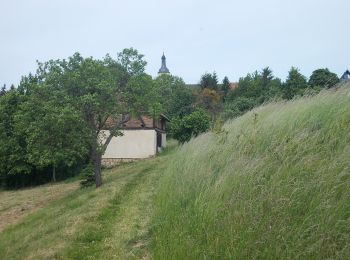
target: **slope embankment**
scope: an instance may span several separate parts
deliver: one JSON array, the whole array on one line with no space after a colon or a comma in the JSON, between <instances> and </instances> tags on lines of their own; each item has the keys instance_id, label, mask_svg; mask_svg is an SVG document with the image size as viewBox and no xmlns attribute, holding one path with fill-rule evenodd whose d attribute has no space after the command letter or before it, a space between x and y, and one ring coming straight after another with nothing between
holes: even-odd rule
<instances>
[{"instance_id":1,"label":"slope embankment","mask_svg":"<svg viewBox=\"0 0 350 260\"><path fill-rule=\"evenodd\" d=\"M306 97L288 102L267 104L225 124L220 132L204 134L180 147L160 181L159 189L156 199L156 212L153 235L154 256L158 259L252 259L256 258L271 259L291 258L314 259L350 259L350 86L343 86L337 89L322 92L315 97Z\"/></svg>"}]
</instances>

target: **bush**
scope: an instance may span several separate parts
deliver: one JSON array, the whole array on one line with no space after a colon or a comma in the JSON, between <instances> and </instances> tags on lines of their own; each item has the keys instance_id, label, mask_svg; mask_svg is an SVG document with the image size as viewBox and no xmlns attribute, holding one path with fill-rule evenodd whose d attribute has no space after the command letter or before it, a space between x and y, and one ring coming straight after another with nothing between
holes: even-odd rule
<instances>
[{"instance_id":1,"label":"bush","mask_svg":"<svg viewBox=\"0 0 350 260\"><path fill-rule=\"evenodd\" d=\"M231 101L227 102L226 103L224 109L223 118L225 119L234 118L241 115L247 111L251 110L253 108L258 104L257 101L252 98L240 97L239 97Z\"/></svg>"},{"instance_id":2,"label":"bush","mask_svg":"<svg viewBox=\"0 0 350 260\"><path fill-rule=\"evenodd\" d=\"M89 187L94 185L95 183L94 171L93 166L92 164L88 164L81 172L82 180L81 179L80 184L81 188L84 188Z\"/></svg>"},{"instance_id":3,"label":"bush","mask_svg":"<svg viewBox=\"0 0 350 260\"><path fill-rule=\"evenodd\" d=\"M189 141L193 136L197 136L202 133L208 130L210 125L210 118L203 109L198 109L192 113L182 118L183 119L177 118L173 119L171 123L171 133L173 137L181 143Z\"/></svg>"}]
</instances>

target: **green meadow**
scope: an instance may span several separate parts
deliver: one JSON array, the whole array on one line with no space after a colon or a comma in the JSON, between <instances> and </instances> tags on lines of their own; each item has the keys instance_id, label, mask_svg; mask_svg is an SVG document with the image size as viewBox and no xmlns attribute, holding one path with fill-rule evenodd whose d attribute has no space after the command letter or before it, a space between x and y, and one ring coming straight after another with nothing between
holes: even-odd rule
<instances>
[{"instance_id":1,"label":"green meadow","mask_svg":"<svg viewBox=\"0 0 350 260\"><path fill-rule=\"evenodd\" d=\"M350 89L347 85L337 89L325 90L315 96L305 97L290 101L266 104L224 124L220 129L203 134L180 147L172 143L166 151L157 157L104 170L103 175L104 184L99 188L79 188L77 180L15 191L0 191L0 259L257 259L350 259Z\"/></svg>"}]
</instances>

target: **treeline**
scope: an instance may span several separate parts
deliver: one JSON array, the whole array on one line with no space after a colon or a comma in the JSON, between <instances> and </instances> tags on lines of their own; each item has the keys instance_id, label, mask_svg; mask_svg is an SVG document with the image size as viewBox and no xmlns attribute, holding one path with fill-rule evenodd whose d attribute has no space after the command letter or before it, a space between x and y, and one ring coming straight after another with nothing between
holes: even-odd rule
<instances>
[{"instance_id":1,"label":"treeline","mask_svg":"<svg viewBox=\"0 0 350 260\"><path fill-rule=\"evenodd\" d=\"M309 80L295 68L291 69L285 83L273 76L272 71L267 68L240 78L238 84L232 84L226 76L220 84L216 73L205 73L200 80L200 88L189 88L181 78L169 75L161 75L154 79L145 72L146 62L143 55L131 47L118 53L116 59L107 54L103 59L85 58L78 53L66 59L52 60L38 64L36 73L24 76L17 87L12 86L8 91L4 87L0 92L0 186L11 187L18 187L41 184L50 181L62 180L83 173L95 181L97 187L102 184L101 169L101 158L112 137L121 135L120 126L128 117L143 114L154 116L164 113L171 119L168 133L182 143L210 128L214 129L227 119L238 116L258 105L276 99L289 99L309 93L315 93L324 88L329 88L339 81L338 76L327 69L320 69L313 72ZM113 118L116 123L111 127L106 124L108 118ZM108 128L111 136L101 136L101 131Z\"/></svg>"},{"instance_id":2,"label":"treeline","mask_svg":"<svg viewBox=\"0 0 350 260\"><path fill-rule=\"evenodd\" d=\"M228 77L224 77L223 81L220 83L216 73L206 73L201 76L199 83L199 88L193 88L194 100L193 107L198 110L196 113L172 120L171 129L172 135L181 142L185 142L202 132L206 131L210 128L214 130L220 129L222 123L228 119L239 116L255 107L272 100L289 100L298 96L307 95L318 93L321 89L330 88L339 82L338 76L327 69L318 69L314 71L308 81L305 76L301 74L297 68L292 67L285 82L274 76L271 69L267 67L260 72L256 71L239 79L239 83L230 83Z\"/></svg>"},{"instance_id":3,"label":"treeline","mask_svg":"<svg viewBox=\"0 0 350 260\"><path fill-rule=\"evenodd\" d=\"M19 85L8 90L2 89L0 94L0 186L11 187L19 187L44 183L50 181L62 180L83 172L91 173L97 186L102 185L101 168L101 157L112 137L121 135L120 127L124 120L133 115L144 114L157 115L164 112L173 117L180 117L192 111L193 95L191 90L187 88L181 78L166 75L154 79L144 72L147 63L137 50L130 48L118 53L116 60L107 54L103 59L85 58L77 53L67 59L50 61L38 64L37 73L24 76ZM106 122L108 118L113 118L116 122L114 126L108 128ZM101 136L101 130L109 128L111 136Z\"/></svg>"},{"instance_id":4,"label":"treeline","mask_svg":"<svg viewBox=\"0 0 350 260\"><path fill-rule=\"evenodd\" d=\"M271 69L267 67L260 71L256 71L239 79L238 83L231 84L226 76L220 85L216 73L207 73L202 76L200 82L201 90L197 91L198 102L202 104L211 115L213 119L218 117L224 120L240 115L256 106L260 105L271 100L289 100L295 97L319 92L321 89L330 88L339 82L338 76L327 69L318 69L313 72L308 80L297 68L292 67L288 74L287 78L284 82L280 79L274 76Z\"/></svg>"}]
</instances>

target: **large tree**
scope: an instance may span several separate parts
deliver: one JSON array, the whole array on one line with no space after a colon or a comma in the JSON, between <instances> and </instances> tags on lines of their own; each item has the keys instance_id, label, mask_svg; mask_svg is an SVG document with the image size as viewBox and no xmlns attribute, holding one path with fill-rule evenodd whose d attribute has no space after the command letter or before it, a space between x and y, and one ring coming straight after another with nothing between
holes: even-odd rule
<instances>
[{"instance_id":1,"label":"large tree","mask_svg":"<svg viewBox=\"0 0 350 260\"><path fill-rule=\"evenodd\" d=\"M181 78L170 75L164 74L157 77L154 81L154 96L157 97L158 102L161 106L162 112L166 113L170 118L176 117L180 116L181 117L192 112L193 107L192 104L194 100L194 96L191 89L189 89Z\"/></svg>"},{"instance_id":2,"label":"large tree","mask_svg":"<svg viewBox=\"0 0 350 260\"><path fill-rule=\"evenodd\" d=\"M312 72L312 74L310 77L309 81L309 85L313 88L318 88L316 87L323 88L329 88L333 86L339 82L339 78L338 78L337 74L331 72L326 68L324 69L318 69Z\"/></svg>"},{"instance_id":3,"label":"large tree","mask_svg":"<svg viewBox=\"0 0 350 260\"><path fill-rule=\"evenodd\" d=\"M222 82L221 89L223 96L223 101L225 101L225 97L226 97L230 89L230 82L227 76L225 76Z\"/></svg>"},{"instance_id":4,"label":"large tree","mask_svg":"<svg viewBox=\"0 0 350 260\"><path fill-rule=\"evenodd\" d=\"M39 82L43 82L52 89L62 90L68 97L70 103L80 114L89 131L90 159L94 167L94 171L96 187L102 185L101 166L102 155L113 137L120 134L120 126L125 118L123 115L127 114L133 104L128 102L126 97L127 83L125 80L138 75L144 70L144 62L138 65L134 64L141 59L134 60L135 55L140 58L134 51L123 51L122 64L108 55L102 59L84 58L77 53L65 60L58 60L40 63L37 75ZM113 125L107 123L113 122ZM130 68L129 64L133 64Z\"/></svg>"},{"instance_id":5,"label":"large tree","mask_svg":"<svg viewBox=\"0 0 350 260\"><path fill-rule=\"evenodd\" d=\"M26 138L26 157L28 162L40 168L49 167L52 169L52 181L56 182L56 169L59 167L70 167L86 157L88 149L88 139L89 133L84 121L80 115L79 111L67 100L67 96L64 92L50 88L44 84L31 89L32 92L21 105L16 118L16 124L17 132Z\"/></svg>"},{"instance_id":6,"label":"large tree","mask_svg":"<svg viewBox=\"0 0 350 260\"><path fill-rule=\"evenodd\" d=\"M200 81L200 85L202 89L206 88L216 90L218 90L218 78L216 72L212 72L214 73L206 73L202 75Z\"/></svg>"},{"instance_id":7,"label":"large tree","mask_svg":"<svg viewBox=\"0 0 350 260\"><path fill-rule=\"evenodd\" d=\"M19 109L25 98L16 90L8 90L4 96L0 98L0 184L5 183L8 177L17 175L30 173L33 167L27 160L26 141L25 136L22 135L17 131L15 122Z\"/></svg>"},{"instance_id":8,"label":"large tree","mask_svg":"<svg viewBox=\"0 0 350 260\"><path fill-rule=\"evenodd\" d=\"M287 79L283 87L283 97L286 99L292 99L294 96L303 94L305 89L309 86L308 85L306 77L299 72L299 69L292 67L289 72L288 75Z\"/></svg>"}]
</instances>

